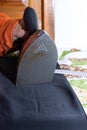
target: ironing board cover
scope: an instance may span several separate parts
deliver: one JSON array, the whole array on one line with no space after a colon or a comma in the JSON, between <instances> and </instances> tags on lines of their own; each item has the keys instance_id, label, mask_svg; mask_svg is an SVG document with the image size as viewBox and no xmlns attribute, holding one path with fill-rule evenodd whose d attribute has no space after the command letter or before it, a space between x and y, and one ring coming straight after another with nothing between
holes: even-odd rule
<instances>
[{"instance_id":1,"label":"ironing board cover","mask_svg":"<svg viewBox=\"0 0 87 130\"><path fill-rule=\"evenodd\" d=\"M0 75L0 130L5 128L8 129L16 130L18 129L25 130L29 129L30 130L78 130L76 129L83 130L87 130L87 118L85 113L78 99L70 85L66 78L61 74L54 75L54 78L52 82L43 84L33 85L21 87L19 85L18 87L16 86L4 76L1 73Z\"/></svg>"}]
</instances>

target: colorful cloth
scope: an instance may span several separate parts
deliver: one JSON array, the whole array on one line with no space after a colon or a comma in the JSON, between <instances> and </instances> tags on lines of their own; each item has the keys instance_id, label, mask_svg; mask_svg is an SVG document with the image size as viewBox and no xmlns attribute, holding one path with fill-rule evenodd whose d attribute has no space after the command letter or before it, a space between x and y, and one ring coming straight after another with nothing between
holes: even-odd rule
<instances>
[{"instance_id":1,"label":"colorful cloth","mask_svg":"<svg viewBox=\"0 0 87 130\"><path fill-rule=\"evenodd\" d=\"M19 22L19 20L17 19L13 19L7 15L3 13L0 13L0 56L2 56L6 54L13 46L14 39L13 38L13 31L16 26Z\"/></svg>"}]
</instances>

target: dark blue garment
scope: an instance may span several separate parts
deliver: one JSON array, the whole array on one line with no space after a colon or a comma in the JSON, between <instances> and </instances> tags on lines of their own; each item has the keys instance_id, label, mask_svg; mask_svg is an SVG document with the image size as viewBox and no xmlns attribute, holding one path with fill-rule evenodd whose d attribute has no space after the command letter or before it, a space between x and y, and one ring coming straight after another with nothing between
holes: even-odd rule
<instances>
[{"instance_id":1,"label":"dark blue garment","mask_svg":"<svg viewBox=\"0 0 87 130\"><path fill-rule=\"evenodd\" d=\"M76 129L83 130L87 130L87 118L83 109L78 99L70 85L67 80L63 75L54 75L54 77L53 82L48 83L44 84L32 85L21 87L20 86L18 87L16 86L9 80L1 74L0 75L0 122L4 121L0 125L0 130L5 128L15 130L19 129L22 130L26 130L30 128L30 130L36 129L37 130L78 130Z\"/></svg>"}]
</instances>

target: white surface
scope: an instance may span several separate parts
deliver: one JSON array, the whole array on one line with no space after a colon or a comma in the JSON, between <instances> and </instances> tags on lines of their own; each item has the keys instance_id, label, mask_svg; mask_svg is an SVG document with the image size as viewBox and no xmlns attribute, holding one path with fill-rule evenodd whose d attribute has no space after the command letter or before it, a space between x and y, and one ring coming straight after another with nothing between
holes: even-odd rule
<instances>
[{"instance_id":1,"label":"white surface","mask_svg":"<svg viewBox=\"0 0 87 130\"><path fill-rule=\"evenodd\" d=\"M59 48L66 47L70 47L70 48L74 47L79 48L87 48L87 0L55 0L55 40L58 47Z\"/></svg>"}]
</instances>

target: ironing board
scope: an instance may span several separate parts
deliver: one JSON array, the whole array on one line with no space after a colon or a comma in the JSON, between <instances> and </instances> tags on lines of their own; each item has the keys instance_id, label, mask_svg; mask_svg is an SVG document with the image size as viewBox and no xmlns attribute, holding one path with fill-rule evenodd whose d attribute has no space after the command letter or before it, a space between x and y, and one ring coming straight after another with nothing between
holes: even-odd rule
<instances>
[{"instance_id":1,"label":"ironing board","mask_svg":"<svg viewBox=\"0 0 87 130\"><path fill-rule=\"evenodd\" d=\"M23 85L25 86L18 85L16 86L8 76L9 75L14 75L11 73L6 74L4 71L7 71L6 66L0 74L0 130L5 128L9 130L9 129L14 130L20 129L21 130L70 130L87 130L87 117L80 102L77 97L71 86L66 78L63 74L54 74L53 76L53 80L49 82L35 84ZM0 62L6 65L5 59L7 59L9 64L7 68L11 68L15 71L13 60L9 58L5 57L3 57ZM14 59L15 65L18 65L18 61L15 57ZM59 69L59 65L58 63L57 69ZM10 63L12 62L13 64Z\"/></svg>"}]
</instances>

